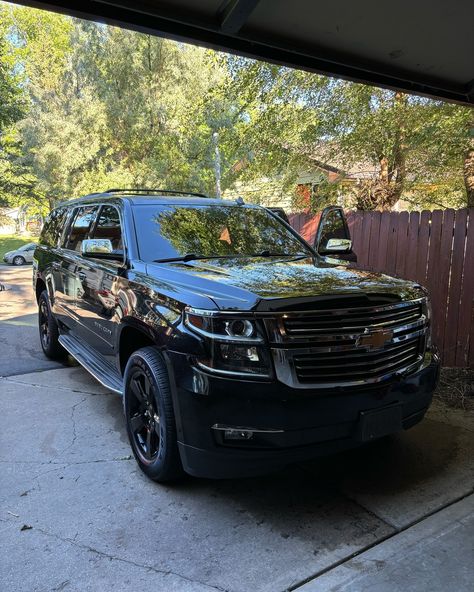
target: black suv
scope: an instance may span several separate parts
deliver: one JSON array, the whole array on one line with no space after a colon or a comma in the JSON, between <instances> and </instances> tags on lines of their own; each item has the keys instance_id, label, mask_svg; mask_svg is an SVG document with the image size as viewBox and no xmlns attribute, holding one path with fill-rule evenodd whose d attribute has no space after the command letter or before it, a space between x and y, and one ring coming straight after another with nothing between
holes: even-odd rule
<instances>
[{"instance_id":1,"label":"black suv","mask_svg":"<svg viewBox=\"0 0 474 592\"><path fill-rule=\"evenodd\" d=\"M190 194L152 190L114 190L63 203L49 215L34 258L34 285L39 308L39 327L43 351L49 358L61 358L67 351L106 387L123 395L125 419L132 450L142 470L155 481L175 479L183 472L206 477L229 477L251 475L367 441L411 427L422 419L429 405L438 378L439 361L430 341L430 306L424 289L411 282L348 267L330 256L350 250L350 241L344 237L343 213L333 208L321 219L316 250L306 243L291 227L266 208Z\"/></svg>"}]
</instances>

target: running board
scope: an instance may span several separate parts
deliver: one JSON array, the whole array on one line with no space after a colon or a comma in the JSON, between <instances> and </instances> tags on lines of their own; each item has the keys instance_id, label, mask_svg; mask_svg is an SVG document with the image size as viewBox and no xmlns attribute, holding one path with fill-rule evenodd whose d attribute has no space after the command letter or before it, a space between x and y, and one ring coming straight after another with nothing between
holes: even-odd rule
<instances>
[{"instance_id":1,"label":"running board","mask_svg":"<svg viewBox=\"0 0 474 592\"><path fill-rule=\"evenodd\" d=\"M64 348L95 378L105 387L110 390L119 394L123 393L123 382L121 377L116 369L103 359L90 347L82 343L76 338L69 334L63 334L59 336L59 341Z\"/></svg>"}]
</instances>

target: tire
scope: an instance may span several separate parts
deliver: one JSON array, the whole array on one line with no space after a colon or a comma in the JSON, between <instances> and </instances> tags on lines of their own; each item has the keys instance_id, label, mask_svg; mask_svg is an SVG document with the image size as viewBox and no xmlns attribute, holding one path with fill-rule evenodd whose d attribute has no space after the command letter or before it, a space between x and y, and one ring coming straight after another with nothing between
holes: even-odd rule
<instances>
[{"instance_id":1,"label":"tire","mask_svg":"<svg viewBox=\"0 0 474 592\"><path fill-rule=\"evenodd\" d=\"M165 363L160 353L153 347L145 347L133 353L129 359L124 374L124 394L123 401L127 432L133 453L140 468L150 479L162 483L177 480L184 475L178 448L176 425L168 374Z\"/></svg>"},{"instance_id":2,"label":"tire","mask_svg":"<svg viewBox=\"0 0 474 592\"><path fill-rule=\"evenodd\" d=\"M40 295L38 302L38 321L41 346L46 357L53 360L63 360L67 354L66 350L63 348L59 341L59 331L57 323L52 314L47 290L44 290Z\"/></svg>"},{"instance_id":3,"label":"tire","mask_svg":"<svg viewBox=\"0 0 474 592\"><path fill-rule=\"evenodd\" d=\"M15 256L12 261L13 265L17 266L21 266L26 264L26 261L24 257L22 256Z\"/></svg>"}]
</instances>

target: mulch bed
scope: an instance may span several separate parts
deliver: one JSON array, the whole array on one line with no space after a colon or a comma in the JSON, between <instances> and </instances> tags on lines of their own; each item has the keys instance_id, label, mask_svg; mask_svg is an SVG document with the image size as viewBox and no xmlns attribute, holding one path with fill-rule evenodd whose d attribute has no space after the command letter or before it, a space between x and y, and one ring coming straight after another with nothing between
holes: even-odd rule
<instances>
[{"instance_id":1,"label":"mulch bed","mask_svg":"<svg viewBox=\"0 0 474 592\"><path fill-rule=\"evenodd\" d=\"M439 384L434 397L453 408L468 410L474 410L474 368L443 368L441 372Z\"/></svg>"}]
</instances>

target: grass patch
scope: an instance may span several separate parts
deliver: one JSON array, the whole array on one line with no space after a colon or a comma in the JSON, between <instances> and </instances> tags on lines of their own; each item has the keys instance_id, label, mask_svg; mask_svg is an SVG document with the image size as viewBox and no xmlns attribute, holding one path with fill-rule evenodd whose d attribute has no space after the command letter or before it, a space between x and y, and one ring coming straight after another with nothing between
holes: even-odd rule
<instances>
[{"instance_id":1,"label":"grass patch","mask_svg":"<svg viewBox=\"0 0 474 592\"><path fill-rule=\"evenodd\" d=\"M0 263L3 263L3 257L6 252L11 251L17 249L23 245L31 242L34 240L30 237L26 236L4 235L0 235Z\"/></svg>"}]
</instances>

